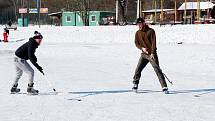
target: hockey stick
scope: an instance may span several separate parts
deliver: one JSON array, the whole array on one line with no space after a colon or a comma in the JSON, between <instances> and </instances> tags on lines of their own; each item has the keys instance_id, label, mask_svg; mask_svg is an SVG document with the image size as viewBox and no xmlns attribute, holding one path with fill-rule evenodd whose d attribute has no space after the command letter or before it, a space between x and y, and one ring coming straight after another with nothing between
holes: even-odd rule
<instances>
[{"instance_id":1,"label":"hockey stick","mask_svg":"<svg viewBox=\"0 0 215 121\"><path fill-rule=\"evenodd\" d=\"M169 83L173 85L173 82L171 81L170 80L166 75L166 74L162 72L165 77L168 81ZM161 69L160 68L160 70L161 70Z\"/></svg>"},{"instance_id":2,"label":"hockey stick","mask_svg":"<svg viewBox=\"0 0 215 121\"><path fill-rule=\"evenodd\" d=\"M167 74L163 73L162 69L158 66L154 59L153 59L148 56L147 57L149 60L150 61L161 71L164 76L168 81L169 83L173 85L173 82L171 81L170 80L166 75Z\"/></svg>"},{"instance_id":3,"label":"hockey stick","mask_svg":"<svg viewBox=\"0 0 215 121\"><path fill-rule=\"evenodd\" d=\"M44 75L45 80L46 80L51 88L52 88L55 93L56 91L56 89L54 87L52 82Z\"/></svg>"},{"instance_id":4,"label":"hockey stick","mask_svg":"<svg viewBox=\"0 0 215 121\"><path fill-rule=\"evenodd\" d=\"M173 85L173 82L171 81L170 80L166 75L167 74L163 73L162 69L153 61L155 60L152 60L157 67L162 73L166 79L167 79L169 83Z\"/></svg>"}]
</instances>

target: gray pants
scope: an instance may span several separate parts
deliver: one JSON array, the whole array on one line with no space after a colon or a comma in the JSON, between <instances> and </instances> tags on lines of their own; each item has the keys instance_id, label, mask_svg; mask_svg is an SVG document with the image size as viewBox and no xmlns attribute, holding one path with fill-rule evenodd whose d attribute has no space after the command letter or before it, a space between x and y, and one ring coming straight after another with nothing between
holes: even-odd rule
<instances>
[{"instance_id":1,"label":"gray pants","mask_svg":"<svg viewBox=\"0 0 215 121\"><path fill-rule=\"evenodd\" d=\"M135 74L133 78L133 83L135 84L139 84L139 82L141 75L142 70L143 70L148 63L149 62L150 62L153 68L156 73L156 75L157 75L162 88L167 87L167 86L164 75L163 74L159 66L159 63L157 54L155 54L155 58L154 61L151 59L150 59L149 55L143 54L141 54L141 56L139 60L138 64L135 71Z\"/></svg>"},{"instance_id":2,"label":"gray pants","mask_svg":"<svg viewBox=\"0 0 215 121\"><path fill-rule=\"evenodd\" d=\"M18 84L18 82L23 73L23 70L26 74L27 73L29 81L28 83L31 84L33 83L34 75L34 71L27 61L18 57L14 57L14 62L16 71L15 82L14 80L14 85L17 84Z\"/></svg>"}]
</instances>

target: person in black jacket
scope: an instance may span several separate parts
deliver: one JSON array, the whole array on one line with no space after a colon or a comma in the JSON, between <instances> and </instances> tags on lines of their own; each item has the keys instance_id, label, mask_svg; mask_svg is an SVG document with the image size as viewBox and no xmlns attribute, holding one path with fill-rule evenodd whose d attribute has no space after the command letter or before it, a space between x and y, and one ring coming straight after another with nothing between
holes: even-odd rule
<instances>
[{"instance_id":1,"label":"person in black jacket","mask_svg":"<svg viewBox=\"0 0 215 121\"><path fill-rule=\"evenodd\" d=\"M28 86L27 91L29 93L38 93L39 91L33 88L34 82L33 83L34 75L34 71L32 67L31 67L27 61L28 60L30 60L33 65L44 75L43 69L42 67L38 65L36 55L35 57L35 52L39 45L40 45L43 38L43 36L38 32L33 33L35 34L34 37L30 38L29 41L24 44L18 48L15 52L14 62L16 67L16 75L15 80L11 89L11 93L16 93L21 91L19 90L21 89L17 88L18 84L18 82L23 73L23 71L28 74L29 78Z\"/></svg>"}]
</instances>

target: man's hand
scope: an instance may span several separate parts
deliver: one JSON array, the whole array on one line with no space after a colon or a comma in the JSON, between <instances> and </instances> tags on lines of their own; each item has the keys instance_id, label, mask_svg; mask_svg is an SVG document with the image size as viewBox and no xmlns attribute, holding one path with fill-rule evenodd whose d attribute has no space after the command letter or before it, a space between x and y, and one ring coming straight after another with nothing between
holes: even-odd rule
<instances>
[{"instance_id":1,"label":"man's hand","mask_svg":"<svg viewBox=\"0 0 215 121\"><path fill-rule=\"evenodd\" d=\"M148 54L147 48L141 48L141 51L146 54Z\"/></svg>"},{"instance_id":2,"label":"man's hand","mask_svg":"<svg viewBox=\"0 0 215 121\"><path fill-rule=\"evenodd\" d=\"M153 61L155 59L154 54L151 54L150 57Z\"/></svg>"}]
</instances>

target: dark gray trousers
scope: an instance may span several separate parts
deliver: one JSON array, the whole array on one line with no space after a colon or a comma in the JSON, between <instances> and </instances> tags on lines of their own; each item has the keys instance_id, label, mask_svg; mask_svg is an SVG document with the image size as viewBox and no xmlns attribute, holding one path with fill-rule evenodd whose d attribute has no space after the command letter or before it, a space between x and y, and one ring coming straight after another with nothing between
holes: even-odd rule
<instances>
[{"instance_id":1,"label":"dark gray trousers","mask_svg":"<svg viewBox=\"0 0 215 121\"><path fill-rule=\"evenodd\" d=\"M153 60L149 57L151 56L142 53L137 66L135 72L135 74L133 78L133 83L135 84L139 84L139 82L141 75L142 70L143 70L148 63L149 62L150 62L158 78L162 88L167 87L167 86L164 75L163 75L162 71L159 66L159 62L157 54L155 54L155 59Z\"/></svg>"}]
</instances>

